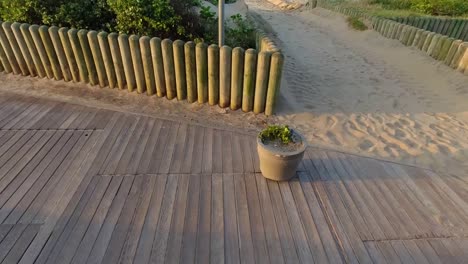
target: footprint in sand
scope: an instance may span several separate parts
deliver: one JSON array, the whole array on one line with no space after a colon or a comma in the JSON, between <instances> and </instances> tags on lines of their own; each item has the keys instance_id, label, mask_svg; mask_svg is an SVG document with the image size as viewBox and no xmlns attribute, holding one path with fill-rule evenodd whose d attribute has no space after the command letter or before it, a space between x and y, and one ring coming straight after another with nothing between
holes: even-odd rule
<instances>
[{"instance_id":1,"label":"footprint in sand","mask_svg":"<svg viewBox=\"0 0 468 264\"><path fill-rule=\"evenodd\" d=\"M364 151L368 151L369 150L373 147L374 147L374 144L370 141L366 139L366 140L363 141L359 144L359 148Z\"/></svg>"}]
</instances>

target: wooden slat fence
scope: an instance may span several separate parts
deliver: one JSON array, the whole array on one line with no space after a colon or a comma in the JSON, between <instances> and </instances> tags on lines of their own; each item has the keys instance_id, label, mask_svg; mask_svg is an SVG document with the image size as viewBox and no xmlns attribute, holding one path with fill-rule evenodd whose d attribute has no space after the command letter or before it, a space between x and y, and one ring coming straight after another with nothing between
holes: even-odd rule
<instances>
[{"instance_id":1,"label":"wooden slat fence","mask_svg":"<svg viewBox=\"0 0 468 264\"><path fill-rule=\"evenodd\" d=\"M204 43L184 42L180 40L161 39L154 37L121 34L34 25L4 22L0 26L0 71L27 76L85 83L95 86L123 89L149 95L154 95L191 103L197 102L201 104L208 103L213 106L229 107L233 110L241 109L246 112L273 114L280 87L284 57L274 43L262 32L258 32L256 36L258 50L252 49L233 48L226 46L208 45Z\"/></svg>"},{"instance_id":2,"label":"wooden slat fence","mask_svg":"<svg viewBox=\"0 0 468 264\"><path fill-rule=\"evenodd\" d=\"M326 1L321 1L317 3L321 7L350 16L362 17L370 22L374 30L387 38L399 40L403 45L414 47L424 52L436 60L440 61L452 68L468 75L468 42L466 41L468 37L468 20L437 18L418 18L412 17L401 19L391 19L372 15L364 11L354 8L338 6Z\"/></svg>"}]
</instances>

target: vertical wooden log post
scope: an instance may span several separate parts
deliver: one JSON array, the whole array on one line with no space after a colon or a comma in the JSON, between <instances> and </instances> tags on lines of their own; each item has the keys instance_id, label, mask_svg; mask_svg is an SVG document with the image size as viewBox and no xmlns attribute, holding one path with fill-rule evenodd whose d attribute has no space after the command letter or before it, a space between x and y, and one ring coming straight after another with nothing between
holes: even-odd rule
<instances>
[{"instance_id":1,"label":"vertical wooden log post","mask_svg":"<svg viewBox=\"0 0 468 264\"><path fill-rule=\"evenodd\" d=\"M105 32L99 32L97 36L99 45L99 47L104 65L108 85L112 89L116 87L116 76L115 72L111 53L108 38L108 34Z\"/></svg>"},{"instance_id":2,"label":"vertical wooden log post","mask_svg":"<svg viewBox=\"0 0 468 264\"><path fill-rule=\"evenodd\" d=\"M35 49L37 50L38 54L47 76L50 79L54 78L54 75L52 70L51 63L49 60L47 53L41 38L39 31L39 26L37 25L31 25L29 28L30 33L34 43Z\"/></svg>"},{"instance_id":3,"label":"vertical wooden log post","mask_svg":"<svg viewBox=\"0 0 468 264\"><path fill-rule=\"evenodd\" d=\"M164 39L161 43L163 63L164 63L164 73L166 85L166 93L167 93L166 97L170 100L174 99L177 95L176 86L175 71L174 67L173 46L172 48L173 43L172 41L168 39Z\"/></svg>"},{"instance_id":4,"label":"vertical wooden log post","mask_svg":"<svg viewBox=\"0 0 468 264\"><path fill-rule=\"evenodd\" d=\"M3 49L6 58L8 62L6 63L1 63L5 65L10 65L12 72L16 75L21 73L21 70L15 57L14 53L3 28L3 27L4 26L0 27L0 43Z\"/></svg>"},{"instance_id":5,"label":"vertical wooden log post","mask_svg":"<svg viewBox=\"0 0 468 264\"><path fill-rule=\"evenodd\" d=\"M219 106L223 108L230 106L231 89L232 55L232 49L227 46L223 46L220 50L220 83L219 90L220 97L219 102Z\"/></svg>"},{"instance_id":6,"label":"vertical wooden log post","mask_svg":"<svg viewBox=\"0 0 468 264\"><path fill-rule=\"evenodd\" d=\"M145 79L147 95L152 95L156 93L156 87L153 67L152 62L150 43L150 38L146 36L140 38L139 42L141 51L141 54Z\"/></svg>"},{"instance_id":7,"label":"vertical wooden log post","mask_svg":"<svg viewBox=\"0 0 468 264\"><path fill-rule=\"evenodd\" d=\"M462 40L456 40L452 43L446 58L445 57L444 63L449 66L450 66L451 63L454 57L456 52L457 52L458 48L463 42Z\"/></svg>"},{"instance_id":8,"label":"vertical wooden log post","mask_svg":"<svg viewBox=\"0 0 468 264\"><path fill-rule=\"evenodd\" d=\"M454 56L454 58L451 64L451 68L459 70L460 68L460 64L464 63L463 62L463 59L465 55L468 48L468 44L467 42L463 42L459 47L457 51Z\"/></svg>"},{"instance_id":9,"label":"vertical wooden log post","mask_svg":"<svg viewBox=\"0 0 468 264\"><path fill-rule=\"evenodd\" d=\"M237 47L232 50L232 65L231 88L231 96L230 108L233 110L241 109L242 103L243 77L244 73L244 49Z\"/></svg>"},{"instance_id":10,"label":"vertical wooden log post","mask_svg":"<svg viewBox=\"0 0 468 264\"><path fill-rule=\"evenodd\" d=\"M455 40L454 38L445 38L441 45L440 51L437 57L438 60L445 61L446 58L448 54L450 48L452 44Z\"/></svg>"},{"instance_id":11,"label":"vertical wooden log post","mask_svg":"<svg viewBox=\"0 0 468 264\"><path fill-rule=\"evenodd\" d=\"M122 90L125 89L126 82L125 73L123 66L122 56L120 51L120 47L117 33L110 33L108 36L108 40L112 59L113 63L113 67L115 71L116 80L117 82L118 88Z\"/></svg>"},{"instance_id":12,"label":"vertical wooden log post","mask_svg":"<svg viewBox=\"0 0 468 264\"><path fill-rule=\"evenodd\" d=\"M434 32L430 32L427 37L423 45L422 51L427 52L428 49L432 41L432 40L436 34Z\"/></svg>"},{"instance_id":13,"label":"vertical wooden log post","mask_svg":"<svg viewBox=\"0 0 468 264\"><path fill-rule=\"evenodd\" d=\"M208 101L211 106L218 104L219 100L219 46L213 44L208 47Z\"/></svg>"},{"instance_id":14,"label":"vertical wooden log post","mask_svg":"<svg viewBox=\"0 0 468 264\"><path fill-rule=\"evenodd\" d=\"M40 26L39 29L39 33L46 51L51 67L55 80L60 80L63 78L56 52L52 43L47 26Z\"/></svg>"},{"instance_id":15,"label":"vertical wooden log post","mask_svg":"<svg viewBox=\"0 0 468 264\"><path fill-rule=\"evenodd\" d=\"M29 71L20 49L13 32L11 27L11 23L9 22L4 22L3 21L2 26L4 33L5 34L10 45L12 51L17 63L18 63L19 68L22 75L25 76L29 75Z\"/></svg>"},{"instance_id":16,"label":"vertical wooden log post","mask_svg":"<svg viewBox=\"0 0 468 264\"><path fill-rule=\"evenodd\" d=\"M66 82L68 82L72 80L71 74L69 68L68 62L58 33L59 28L54 26L53 26L48 29L50 38L52 42L59 64L60 68L63 78Z\"/></svg>"},{"instance_id":17,"label":"vertical wooden log post","mask_svg":"<svg viewBox=\"0 0 468 264\"><path fill-rule=\"evenodd\" d=\"M173 44L173 49L174 63L176 83L177 98L179 101L184 100L187 98L187 87L185 67L184 43L184 42L180 40L176 40Z\"/></svg>"},{"instance_id":18,"label":"vertical wooden log post","mask_svg":"<svg viewBox=\"0 0 468 264\"><path fill-rule=\"evenodd\" d=\"M122 63L125 75L126 85L127 83L127 88L129 92L133 92L136 86L136 82L135 77L133 70L133 65L129 44L129 40L127 35L125 34L121 34L118 36L118 40L120 51L122 58Z\"/></svg>"},{"instance_id":19,"label":"vertical wooden log post","mask_svg":"<svg viewBox=\"0 0 468 264\"><path fill-rule=\"evenodd\" d=\"M208 102L208 64L207 45L204 43L200 43L196 45L196 57L197 79L197 83L198 103L201 104Z\"/></svg>"},{"instance_id":20,"label":"vertical wooden log post","mask_svg":"<svg viewBox=\"0 0 468 264\"><path fill-rule=\"evenodd\" d=\"M82 50L85 61L86 66L88 73L89 79L89 83L92 85L97 85L99 81L97 75L96 68L91 50L88 39L88 34L87 36L88 31L83 29L78 31L78 37Z\"/></svg>"},{"instance_id":21,"label":"vertical wooden log post","mask_svg":"<svg viewBox=\"0 0 468 264\"><path fill-rule=\"evenodd\" d=\"M135 35L131 35L129 38L129 43L131 55L132 57L133 69L136 81L137 93L141 94L145 92L146 88L143 68L140 48L139 43L139 37Z\"/></svg>"},{"instance_id":22,"label":"vertical wooden log post","mask_svg":"<svg viewBox=\"0 0 468 264\"><path fill-rule=\"evenodd\" d=\"M161 43L161 39L157 38L153 38L150 40L150 44L153 66L155 78L157 95L158 97L162 97L166 95L166 86L164 74L164 65L163 61Z\"/></svg>"},{"instance_id":23,"label":"vertical wooden log post","mask_svg":"<svg viewBox=\"0 0 468 264\"><path fill-rule=\"evenodd\" d=\"M107 86L107 77L102 54L101 50L99 46L99 42L97 37L98 33L95 31L89 31L87 35L88 39L88 43L90 47L94 63L95 66L98 79L99 85L102 88L106 86Z\"/></svg>"},{"instance_id":24,"label":"vertical wooden log post","mask_svg":"<svg viewBox=\"0 0 468 264\"><path fill-rule=\"evenodd\" d=\"M266 97L268 86L270 68L271 56L271 52L260 52L258 57L257 68L254 102L254 113L258 114L264 112L265 108L266 101Z\"/></svg>"},{"instance_id":25,"label":"vertical wooden log post","mask_svg":"<svg viewBox=\"0 0 468 264\"><path fill-rule=\"evenodd\" d=\"M80 80L79 73L79 69L77 65L76 61L68 34L68 28L59 28L58 31L59 38L65 54L69 72L74 83L75 82L79 82Z\"/></svg>"},{"instance_id":26,"label":"vertical wooden log post","mask_svg":"<svg viewBox=\"0 0 468 264\"><path fill-rule=\"evenodd\" d=\"M35 67L25 39L22 34L21 29L20 30L21 24L16 22L11 25L11 29L16 40L18 44L20 51L25 62L30 76L34 77L37 75Z\"/></svg>"},{"instance_id":27,"label":"vertical wooden log post","mask_svg":"<svg viewBox=\"0 0 468 264\"><path fill-rule=\"evenodd\" d=\"M269 79L267 95L266 101L265 114L268 116L275 114L275 108L279 93L281 84L282 73L284 61L284 57L282 53L276 52L271 56L271 61Z\"/></svg>"},{"instance_id":28,"label":"vertical wooden log post","mask_svg":"<svg viewBox=\"0 0 468 264\"><path fill-rule=\"evenodd\" d=\"M68 35L74 55L79 72L80 80L81 82L88 83L89 81L89 77L84 56L78 36L78 30L74 29L70 29L68 32Z\"/></svg>"},{"instance_id":29,"label":"vertical wooden log post","mask_svg":"<svg viewBox=\"0 0 468 264\"><path fill-rule=\"evenodd\" d=\"M185 43L184 47L185 55L186 80L187 86L187 100L190 104L197 101L197 81L196 62L195 47L195 43L191 41L190 41L186 43Z\"/></svg>"},{"instance_id":30,"label":"vertical wooden log post","mask_svg":"<svg viewBox=\"0 0 468 264\"><path fill-rule=\"evenodd\" d=\"M13 70L11 65L8 59L8 57L6 53L2 44L1 43L1 38L0 41L0 59L2 66L6 73L11 73ZM1 36L1 32L0 34Z\"/></svg>"},{"instance_id":31,"label":"vertical wooden log post","mask_svg":"<svg viewBox=\"0 0 468 264\"><path fill-rule=\"evenodd\" d=\"M249 49L245 51L244 72L243 87L242 110L245 112L249 112L253 110L253 106L255 89L256 66L257 64L257 52L253 49Z\"/></svg>"}]
</instances>

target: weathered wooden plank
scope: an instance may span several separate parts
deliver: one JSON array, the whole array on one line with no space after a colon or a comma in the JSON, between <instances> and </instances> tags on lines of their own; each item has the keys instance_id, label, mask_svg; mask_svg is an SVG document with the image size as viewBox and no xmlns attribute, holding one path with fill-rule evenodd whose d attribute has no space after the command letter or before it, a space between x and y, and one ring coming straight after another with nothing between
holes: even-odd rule
<instances>
[{"instance_id":1,"label":"weathered wooden plank","mask_svg":"<svg viewBox=\"0 0 468 264\"><path fill-rule=\"evenodd\" d=\"M41 225L28 225L24 231L21 235L21 236L16 242L13 247L5 258L2 263L18 263L22 255L36 235L39 230L40 226Z\"/></svg>"},{"instance_id":2,"label":"weathered wooden plank","mask_svg":"<svg viewBox=\"0 0 468 264\"><path fill-rule=\"evenodd\" d=\"M293 178L289 183L291 190L287 192L291 192L294 197L294 200L296 204L298 214L299 214L301 222L304 227L304 231L307 237L308 243L315 263L327 263L328 259L325 251L322 244L322 241L318 232L316 224L309 208L298 178Z\"/></svg>"},{"instance_id":3,"label":"weathered wooden plank","mask_svg":"<svg viewBox=\"0 0 468 264\"><path fill-rule=\"evenodd\" d=\"M100 171L99 172L100 174L109 175L114 174L117 168L119 162L134 130L140 118L133 118L128 116L120 133L112 147L109 154Z\"/></svg>"},{"instance_id":4,"label":"weathered wooden plank","mask_svg":"<svg viewBox=\"0 0 468 264\"><path fill-rule=\"evenodd\" d=\"M133 183L133 185L127 198L118 220L117 221L106 251L103 258L102 263L117 263L119 259L122 249L126 240L135 211L138 204L139 198L141 193L143 189L143 185L145 182L143 177L136 177Z\"/></svg>"},{"instance_id":5,"label":"weathered wooden plank","mask_svg":"<svg viewBox=\"0 0 468 264\"><path fill-rule=\"evenodd\" d=\"M102 259L103 258L110 240L116 224L125 202L133 183L135 177L123 177L123 179L117 194L114 198L106 216L104 222L94 243L91 251L86 261L88 263L96 264L101 263Z\"/></svg>"},{"instance_id":6,"label":"weathered wooden plank","mask_svg":"<svg viewBox=\"0 0 468 264\"><path fill-rule=\"evenodd\" d=\"M198 129L200 131L198 132L203 132L203 129L190 125L189 124L187 131L185 146L185 150L184 151L183 156L181 159L181 163L179 171L181 173L192 173L191 170L192 166L192 162L194 154L194 148L197 134L196 134Z\"/></svg>"},{"instance_id":7,"label":"weathered wooden plank","mask_svg":"<svg viewBox=\"0 0 468 264\"><path fill-rule=\"evenodd\" d=\"M213 244L212 236L215 225L211 217L214 216L214 200L212 201L212 175L201 175L200 200L198 223L196 253L196 263L208 263L213 255L210 256L210 248ZM215 252L211 251L212 255ZM214 182L214 175L213 177L213 184ZM221 261L216 263L222 263ZM220 202L222 207L221 199Z\"/></svg>"},{"instance_id":8,"label":"weathered wooden plank","mask_svg":"<svg viewBox=\"0 0 468 264\"><path fill-rule=\"evenodd\" d=\"M415 263L430 263L421 251L414 240L403 240L405 241L401 241L409 252L410 256L411 256Z\"/></svg>"},{"instance_id":9,"label":"weathered wooden plank","mask_svg":"<svg viewBox=\"0 0 468 264\"><path fill-rule=\"evenodd\" d=\"M418 247L430 263L435 264L439 264L443 263L442 261L432 247L427 240L419 239L421 240L415 240L415 244L416 243Z\"/></svg>"},{"instance_id":10,"label":"weathered wooden plank","mask_svg":"<svg viewBox=\"0 0 468 264\"><path fill-rule=\"evenodd\" d=\"M38 155L28 164L8 187L1 192L0 199L0 206L4 206L8 202L7 208L15 208L20 199L22 198L32 185L46 167L47 167L51 160L58 152L69 138L71 135L71 132L66 135L62 132L54 133L54 136L47 143Z\"/></svg>"},{"instance_id":11,"label":"weathered wooden plank","mask_svg":"<svg viewBox=\"0 0 468 264\"><path fill-rule=\"evenodd\" d=\"M224 144L225 136L222 135L222 131L218 130L214 130L213 133L213 148L212 152L213 172L216 173L222 173L223 171L223 163L224 159L227 159L223 156L229 155L226 153L226 149L230 151L230 145L225 148ZM231 171L225 171L228 172L233 172Z\"/></svg>"},{"instance_id":12,"label":"weathered wooden plank","mask_svg":"<svg viewBox=\"0 0 468 264\"><path fill-rule=\"evenodd\" d=\"M142 157L137 167L136 173L138 174L147 173L149 167L152 162L153 152L156 146L156 143L159 137L160 132L163 124L163 121L155 120L155 123L153 127L148 129L150 132L149 138L146 144L144 152Z\"/></svg>"},{"instance_id":13,"label":"weathered wooden plank","mask_svg":"<svg viewBox=\"0 0 468 264\"><path fill-rule=\"evenodd\" d=\"M330 162L330 158L331 154L327 155L329 153L323 152L317 153L320 157L328 172L327 177L328 180L335 183L337 192L341 197L341 199L362 241L363 240L372 240L373 236L370 232L367 224L361 213L358 209L356 205L347 190L344 183L340 178L338 174L343 172L342 168L338 164L334 164Z\"/></svg>"},{"instance_id":14,"label":"weathered wooden plank","mask_svg":"<svg viewBox=\"0 0 468 264\"><path fill-rule=\"evenodd\" d=\"M164 195L167 192L165 191L167 180L167 175L158 175L152 194L151 199L145 219L138 244L134 259L134 263L148 263L150 257L153 244L161 211L161 207ZM169 184L174 184L173 180ZM168 187L172 188L171 186Z\"/></svg>"},{"instance_id":15,"label":"weathered wooden plank","mask_svg":"<svg viewBox=\"0 0 468 264\"><path fill-rule=\"evenodd\" d=\"M68 171L71 164L74 158L81 148L86 143L87 139L84 133L75 133L59 154L59 158L54 159L50 166L52 169L48 168L34 184L27 194L18 205L18 208L27 208L23 215L12 213L6 220L6 222L14 223L19 220L22 223L29 223L34 220L35 223L43 223L48 216L53 213L53 209L56 203L60 202L60 197L56 197L57 193L63 192L62 190L55 188L62 186L57 184ZM70 168L70 174L74 173Z\"/></svg>"},{"instance_id":16,"label":"weathered wooden plank","mask_svg":"<svg viewBox=\"0 0 468 264\"><path fill-rule=\"evenodd\" d=\"M203 164L204 144L204 140L205 128L197 127L192 127L195 132L194 138L194 143L192 157L190 172L193 173L202 173Z\"/></svg>"},{"instance_id":17,"label":"weathered wooden plank","mask_svg":"<svg viewBox=\"0 0 468 264\"><path fill-rule=\"evenodd\" d=\"M267 245L269 255L271 263L284 263L285 261L282 250L280 238L280 234L278 231L276 220L274 214L272 202L268 188L267 181L261 174L255 174L258 191L259 195L260 205L264 223L265 234Z\"/></svg>"},{"instance_id":18,"label":"weathered wooden plank","mask_svg":"<svg viewBox=\"0 0 468 264\"><path fill-rule=\"evenodd\" d=\"M126 169L122 170L126 173L131 174L136 174L139 168L139 165L144 156L145 147L148 145L149 138L151 134L152 128L154 127L155 119L149 119L146 123L144 128L143 133L139 138L139 139L135 147L134 153L132 158L128 160L130 162L126 165Z\"/></svg>"},{"instance_id":19,"label":"weathered wooden plank","mask_svg":"<svg viewBox=\"0 0 468 264\"><path fill-rule=\"evenodd\" d=\"M189 183L189 179L190 175L186 174L181 174L183 175L179 175L179 181L178 185L176 198L174 206L175 207L172 219L171 227L169 231L169 235L167 243L167 248L165 254L165 263L180 263L180 256L182 245L181 245L183 236L184 224L186 212L187 204L187 196Z\"/></svg>"},{"instance_id":20,"label":"weathered wooden plank","mask_svg":"<svg viewBox=\"0 0 468 264\"><path fill-rule=\"evenodd\" d=\"M372 194L367 187L362 179L358 176L359 170L355 169L352 164L348 156L344 156L343 154L337 154L341 162L348 173L351 180L364 201L378 223L380 228L384 233L387 238L397 237L396 232L390 222L385 216L380 206L374 198Z\"/></svg>"},{"instance_id":21,"label":"weathered wooden plank","mask_svg":"<svg viewBox=\"0 0 468 264\"><path fill-rule=\"evenodd\" d=\"M222 162L222 172L227 173L232 173L234 172L233 165L233 157L231 140L232 138L232 133L228 131L218 131L217 135L218 135L222 136L218 139L220 139L219 143L221 143L217 149L215 146L215 155L216 155L217 151L221 151ZM214 156L215 161L216 161L217 156ZM216 164L219 162L215 162L215 163ZM216 136L215 134L215 138L217 138Z\"/></svg>"},{"instance_id":22,"label":"weathered wooden plank","mask_svg":"<svg viewBox=\"0 0 468 264\"><path fill-rule=\"evenodd\" d=\"M56 247L56 251L53 251L49 259L51 262L60 263L69 263L72 259L76 250L85 234L88 227L89 226L98 207L105 194L107 188L111 180L111 177L101 177L96 187L96 188L74 226L70 226L69 233L66 239L66 243L62 244L58 244Z\"/></svg>"},{"instance_id":23,"label":"weathered wooden plank","mask_svg":"<svg viewBox=\"0 0 468 264\"><path fill-rule=\"evenodd\" d=\"M180 262L183 263L195 262L197 242L198 230L198 225L202 225L204 223L199 223L198 220L200 216L199 212L200 206L204 206L200 204L201 186L201 176L198 174L194 174L189 176L189 188L187 198L187 203L185 219L182 236L182 244L180 256Z\"/></svg>"},{"instance_id":24,"label":"weathered wooden plank","mask_svg":"<svg viewBox=\"0 0 468 264\"><path fill-rule=\"evenodd\" d=\"M74 175L68 186L64 191L67 195L61 199L54 211L54 214L49 217L21 259L20 263L30 263L34 261L37 263L44 263L48 256L60 237L62 231L66 226L75 209L81 211L80 207L84 206L87 202L82 197L87 195L87 187L90 183L98 171L101 165L107 154L110 147L109 141L113 140L114 136L111 132L116 132L113 128L121 116L119 113L112 116L103 133L95 133L96 143L86 157L79 169ZM52 230L57 230L53 234ZM61 216L59 220L58 214ZM87 142L92 142L91 139Z\"/></svg>"},{"instance_id":25,"label":"weathered wooden plank","mask_svg":"<svg viewBox=\"0 0 468 264\"><path fill-rule=\"evenodd\" d=\"M390 242L396 253L399 257L402 263L415 263L415 262L403 243L401 242L403 241L395 240L390 241Z\"/></svg>"},{"instance_id":26,"label":"weathered wooden plank","mask_svg":"<svg viewBox=\"0 0 468 264\"><path fill-rule=\"evenodd\" d=\"M250 173L245 175L245 186L246 190L247 202L249 210L249 215L253 246L254 250L255 262L258 263L266 263L270 262L269 259L264 227L262 217L262 213L260 203L255 174Z\"/></svg>"},{"instance_id":27,"label":"weathered wooden plank","mask_svg":"<svg viewBox=\"0 0 468 264\"><path fill-rule=\"evenodd\" d=\"M378 243L377 241L377 246L385 257L388 263L402 263L399 257L396 253L390 242L391 241L379 241Z\"/></svg>"},{"instance_id":28,"label":"weathered wooden plank","mask_svg":"<svg viewBox=\"0 0 468 264\"><path fill-rule=\"evenodd\" d=\"M81 197L77 197L76 206L68 215L65 220L63 217L62 220L55 228L50 239L47 242L44 248L37 253L40 256L36 259L36 263L46 263L50 257L51 260L56 257L58 253L57 247L61 248L64 244L64 239L65 241L73 227L76 223L82 211L83 211L95 189L100 179L99 177L93 177L91 182L89 182L89 187L86 183L86 186L82 185L85 189ZM25 261L24 257L22 261Z\"/></svg>"},{"instance_id":29,"label":"weathered wooden plank","mask_svg":"<svg viewBox=\"0 0 468 264\"><path fill-rule=\"evenodd\" d=\"M106 191L87 228L83 233L83 236L78 246L71 262L74 263L84 263L88 257L90 253L99 234L99 232L104 223L106 216L122 182L123 178L124 177L119 176L115 177L112 177Z\"/></svg>"},{"instance_id":30,"label":"weathered wooden plank","mask_svg":"<svg viewBox=\"0 0 468 264\"><path fill-rule=\"evenodd\" d=\"M315 151L308 153L318 172L318 176L321 178L325 191L320 194L322 200L327 199L331 205L330 210L327 210L327 214L332 215L332 222L337 228L337 235L340 240L342 240L347 257L353 262L356 260L365 263L372 262L362 242L359 238L359 235L350 217L346 211L346 208L340 200L338 192L334 183L327 179L331 169L327 170L323 163L323 158L321 163L319 154ZM315 179L319 181L319 178Z\"/></svg>"},{"instance_id":31,"label":"weathered wooden plank","mask_svg":"<svg viewBox=\"0 0 468 264\"><path fill-rule=\"evenodd\" d=\"M125 240L125 243L120 254L120 258L119 263L132 263L136 253L140 236L142 231L148 209L149 208L154 187L158 177L151 175L147 175L143 176L136 176L139 177L144 177L143 189L140 195L139 202L137 206L135 214L127 236Z\"/></svg>"},{"instance_id":32,"label":"weathered wooden plank","mask_svg":"<svg viewBox=\"0 0 468 264\"><path fill-rule=\"evenodd\" d=\"M241 262L246 263L255 263L254 248L252 238L252 234L250 222L250 215L247 201L246 186L245 179L243 174L233 174L234 183L234 187L236 202L236 207L238 223L239 233L239 238L240 254Z\"/></svg>"},{"instance_id":33,"label":"weathered wooden plank","mask_svg":"<svg viewBox=\"0 0 468 264\"><path fill-rule=\"evenodd\" d=\"M175 143L177 139L178 132L180 128L180 123L171 122L171 126L169 132L168 130L169 134L165 146L163 154L160 160L161 161L158 170L159 173L169 173L170 169L170 165L174 157L175 145Z\"/></svg>"},{"instance_id":34,"label":"weathered wooden plank","mask_svg":"<svg viewBox=\"0 0 468 264\"><path fill-rule=\"evenodd\" d=\"M240 136L240 140L239 145L240 143L242 161L243 167L243 171L247 173L248 172L252 173L255 172L253 155L257 155L252 152L250 144L249 145L250 139L246 136Z\"/></svg>"},{"instance_id":35,"label":"weathered wooden plank","mask_svg":"<svg viewBox=\"0 0 468 264\"><path fill-rule=\"evenodd\" d=\"M129 164L133 163L137 163L140 161L134 159L134 155L135 155L139 152L143 152L143 149L136 149L138 141L139 141L147 123L148 123L148 118L144 117L141 117L136 124L133 131L129 132L128 136L129 140L125 147L119 160L115 170L113 174L125 174Z\"/></svg>"},{"instance_id":36,"label":"weathered wooden plank","mask_svg":"<svg viewBox=\"0 0 468 264\"><path fill-rule=\"evenodd\" d=\"M158 137L156 143L156 145L152 153L151 161L147 170L148 173L157 173L161 164L163 157L166 153L165 152L165 148L167 144L168 138L170 133L173 133L172 128L173 130L173 123L168 121L163 121L163 123L159 131Z\"/></svg>"},{"instance_id":37,"label":"weathered wooden plank","mask_svg":"<svg viewBox=\"0 0 468 264\"><path fill-rule=\"evenodd\" d=\"M21 224L15 224L0 244L0 261L3 261L15 244L21 236L21 235L27 227L29 225Z\"/></svg>"},{"instance_id":38,"label":"weathered wooden plank","mask_svg":"<svg viewBox=\"0 0 468 264\"><path fill-rule=\"evenodd\" d=\"M384 256L378 247L377 248L376 242L372 241L367 241L364 243L369 253L369 254L374 262L375 263L387 263Z\"/></svg>"},{"instance_id":39,"label":"weathered wooden plank","mask_svg":"<svg viewBox=\"0 0 468 264\"><path fill-rule=\"evenodd\" d=\"M236 263L240 262L240 253L239 251L240 247L239 242L238 227L238 223L236 215L236 205L233 175L231 174L223 174L223 190L224 210L223 214L224 218L224 227L225 255L225 259L226 263Z\"/></svg>"},{"instance_id":40,"label":"weathered wooden plank","mask_svg":"<svg viewBox=\"0 0 468 264\"><path fill-rule=\"evenodd\" d=\"M167 243L169 235L169 232L173 214L176 195L176 191L178 186L179 176L177 175L169 175L164 196L161 207L160 212L158 223L153 243L150 260L151 263L163 263L165 260L165 255L167 248Z\"/></svg>"},{"instance_id":41,"label":"weathered wooden plank","mask_svg":"<svg viewBox=\"0 0 468 264\"><path fill-rule=\"evenodd\" d=\"M203 144L203 148L202 157L203 155L202 164L202 172L205 173L210 173L214 171L213 168L213 138L214 130L211 128L205 128L204 139Z\"/></svg>"},{"instance_id":42,"label":"weathered wooden plank","mask_svg":"<svg viewBox=\"0 0 468 264\"><path fill-rule=\"evenodd\" d=\"M232 157L232 162L233 172L235 173L252 172L252 170L245 170L244 167L243 160L244 160L243 156L244 154L242 148L243 135L236 133L231 133Z\"/></svg>"},{"instance_id":43,"label":"weathered wooden plank","mask_svg":"<svg viewBox=\"0 0 468 264\"><path fill-rule=\"evenodd\" d=\"M180 173L182 164L184 161L187 162L186 160L183 159L186 152L188 125L186 124L181 124L177 132L177 136L174 145L174 149L173 156L169 162L170 165L168 169L170 173Z\"/></svg>"},{"instance_id":44,"label":"weathered wooden plank","mask_svg":"<svg viewBox=\"0 0 468 264\"><path fill-rule=\"evenodd\" d=\"M303 224L299 216L295 201L290 188L289 183L285 182L278 183L287 214L288 221L290 225L291 231L295 243L296 250L300 259L304 263L314 263L314 261L303 226Z\"/></svg>"},{"instance_id":45,"label":"weathered wooden plank","mask_svg":"<svg viewBox=\"0 0 468 264\"><path fill-rule=\"evenodd\" d=\"M367 205L367 203L361 195L354 184L354 182L348 172L342 164L339 157L335 154L337 153L328 152L327 155L329 157L330 161L336 169L339 177L344 185L348 194L354 202L360 213L365 221L367 227L374 238L375 239L384 239L385 235L380 227L380 225L370 209Z\"/></svg>"},{"instance_id":46,"label":"weathered wooden plank","mask_svg":"<svg viewBox=\"0 0 468 264\"><path fill-rule=\"evenodd\" d=\"M286 262L295 263L299 263L299 257L295 247L294 239L288 221L284 203L283 202L279 188L278 183L273 181L267 180L268 186L273 207L274 216L276 220L276 222L278 233L281 239L280 240L284 257Z\"/></svg>"}]
</instances>

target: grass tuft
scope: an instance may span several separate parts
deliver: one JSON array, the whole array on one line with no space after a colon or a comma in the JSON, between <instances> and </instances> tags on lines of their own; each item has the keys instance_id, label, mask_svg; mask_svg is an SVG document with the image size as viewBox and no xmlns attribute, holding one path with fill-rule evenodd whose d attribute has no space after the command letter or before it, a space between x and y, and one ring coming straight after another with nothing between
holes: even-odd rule
<instances>
[{"instance_id":1,"label":"grass tuft","mask_svg":"<svg viewBox=\"0 0 468 264\"><path fill-rule=\"evenodd\" d=\"M348 25L352 28L359 31L364 31L368 29L367 25L366 25L357 17L351 16L347 18Z\"/></svg>"}]
</instances>

